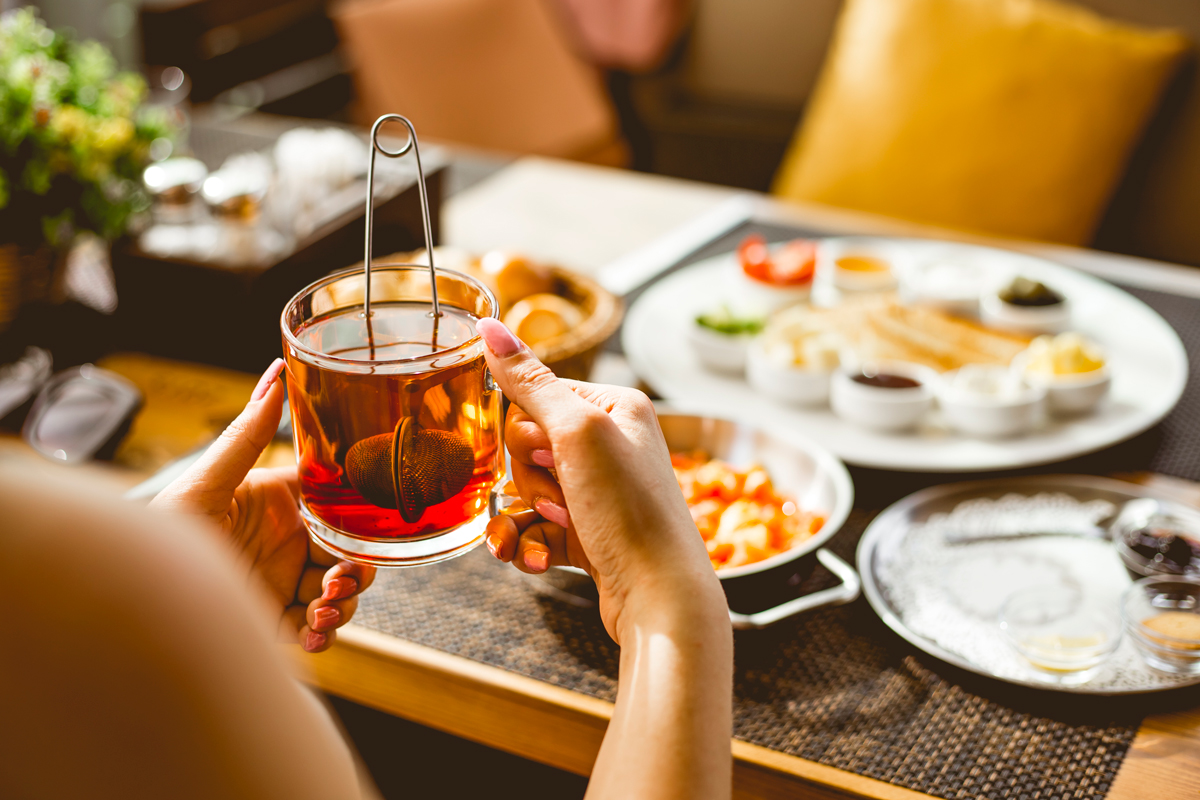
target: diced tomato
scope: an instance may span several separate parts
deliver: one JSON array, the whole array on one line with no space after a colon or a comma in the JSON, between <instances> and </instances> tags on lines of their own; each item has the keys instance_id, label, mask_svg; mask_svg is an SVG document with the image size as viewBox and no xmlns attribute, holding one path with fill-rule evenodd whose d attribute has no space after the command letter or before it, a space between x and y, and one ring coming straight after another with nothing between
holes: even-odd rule
<instances>
[{"instance_id":1,"label":"diced tomato","mask_svg":"<svg viewBox=\"0 0 1200 800\"><path fill-rule=\"evenodd\" d=\"M772 550L772 534L766 525L760 524L740 529L740 541L745 551L747 563L757 562L765 559L774 554Z\"/></svg>"},{"instance_id":2,"label":"diced tomato","mask_svg":"<svg viewBox=\"0 0 1200 800\"><path fill-rule=\"evenodd\" d=\"M759 235L750 235L738 247L738 258L744 272L747 276L766 283L778 285L797 285L811 282L815 273L817 247L815 242L803 239L796 239L782 246L772 258L764 238Z\"/></svg>"},{"instance_id":3,"label":"diced tomato","mask_svg":"<svg viewBox=\"0 0 1200 800\"><path fill-rule=\"evenodd\" d=\"M772 502L776 499L773 486L766 471L760 468L756 468L749 471L744 481L743 494L760 502Z\"/></svg>"},{"instance_id":4,"label":"diced tomato","mask_svg":"<svg viewBox=\"0 0 1200 800\"><path fill-rule=\"evenodd\" d=\"M734 545L730 543L717 542L714 540L709 540L706 545L710 558L714 563L722 563L731 557L734 552Z\"/></svg>"},{"instance_id":5,"label":"diced tomato","mask_svg":"<svg viewBox=\"0 0 1200 800\"><path fill-rule=\"evenodd\" d=\"M694 495L697 499L709 497L717 497L729 503L740 495L740 479L738 474L724 462L713 460L696 469Z\"/></svg>"},{"instance_id":6,"label":"diced tomato","mask_svg":"<svg viewBox=\"0 0 1200 800\"><path fill-rule=\"evenodd\" d=\"M770 256L765 238L757 234L752 234L744 239L739 246L737 253L739 261L745 273L751 277L764 281L769 281L770 265Z\"/></svg>"},{"instance_id":7,"label":"diced tomato","mask_svg":"<svg viewBox=\"0 0 1200 800\"><path fill-rule=\"evenodd\" d=\"M813 278L815 272L817 248L814 241L798 239L787 243L775 255L771 262L770 281L777 284L794 285L810 282Z\"/></svg>"},{"instance_id":8,"label":"diced tomato","mask_svg":"<svg viewBox=\"0 0 1200 800\"><path fill-rule=\"evenodd\" d=\"M718 569L757 562L789 549L797 541L806 538L819 530L824 521L820 516L798 510L792 500L778 495L766 471L759 464L740 469L717 459L709 459L706 453L699 450L689 454L671 454L674 472L697 528L706 545L713 566Z\"/></svg>"},{"instance_id":9,"label":"diced tomato","mask_svg":"<svg viewBox=\"0 0 1200 800\"><path fill-rule=\"evenodd\" d=\"M724 507L722 503L713 499L709 499L697 502L689 506L690 513L703 539L707 541L716 534Z\"/></svg>"}]
</instances>

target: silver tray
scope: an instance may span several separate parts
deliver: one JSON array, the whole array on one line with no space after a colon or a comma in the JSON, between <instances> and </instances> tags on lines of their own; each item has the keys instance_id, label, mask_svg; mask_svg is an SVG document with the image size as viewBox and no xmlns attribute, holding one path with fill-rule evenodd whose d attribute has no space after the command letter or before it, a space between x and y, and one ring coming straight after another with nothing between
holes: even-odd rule
<instances>
[{"instance_id":1,"label":"silver tray","mask_svg":"<svg viewBox=\"0 0 1200 800\"><path fill-rule=\"evenodd\" d=\"M856 552L864 596L886 624L914 646L957 667L1014 684L1081 694L1118 695L1163 691L1200 682L1200 677L1176 677L1152 670L1138 656L1127 636L1098 673L1086 683L1072 686L1047 682L1005 643L997 622L998 606L1015 590L1054 579L1070 581L1104 604L1111 600L1113 615L1119 614L1118 600L1131 581L1110 541L1086 535L1110 508L1137 498L1158 496L1136 485L1093 476L1065 475L1000 479L942 485L916 492L885 509L866 529ZM1004 537L1016 531L1079 530L1079 535ZM977 542L948 544L946 534L991 537Z\"/></svg>"}]
</instances>

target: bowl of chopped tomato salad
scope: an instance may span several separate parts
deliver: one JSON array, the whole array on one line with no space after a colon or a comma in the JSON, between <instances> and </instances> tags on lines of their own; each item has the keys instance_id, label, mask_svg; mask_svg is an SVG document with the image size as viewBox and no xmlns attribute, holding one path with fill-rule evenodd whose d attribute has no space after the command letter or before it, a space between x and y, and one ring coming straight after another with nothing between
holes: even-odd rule
<instances>
[{"instance_id":1,"label":"bowl of chopped tomato salad","mask_svg":"<svg viewBox=\"0 0 1200 800\"><path fill-rule=\"evenodd\" d=\"M814 553L841 528L853 503L853 487L844 465L826 449L795 435L783 436L737 421L662 409L658 417L670 451L676 478L718 577L725 579L761 572Z\"/></svg>"}]
</instances>

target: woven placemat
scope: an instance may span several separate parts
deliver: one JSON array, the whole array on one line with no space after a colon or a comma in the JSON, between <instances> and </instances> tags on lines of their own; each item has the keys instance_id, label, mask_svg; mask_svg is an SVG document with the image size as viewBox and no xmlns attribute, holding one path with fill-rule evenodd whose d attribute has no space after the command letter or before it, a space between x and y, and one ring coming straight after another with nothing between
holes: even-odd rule
<instances>
[{"instance_id":1,"label":"woven placemat","mask_svg":"<svg viewBox=\"0 0 1200 800\"><path fill-rule=\"evenodd\" d=\"M763 631L738 632L736 640L734 735L744 741L944 798L1027 798L1034 800L1104 797L1135 735L1141 717L1120 705L1107 709L1095 699L1076 707L1069 698L994 684L970 687L971 679L920 655L883 627L862 599L848 606L814 611ZM619 650L603 628L596 609L574 606L550 595L540 580L525 576L479 549L463 558L419 570L384 571L363 598L355 621L366 627L605 700L615 701ZM857 511L830 546L849 559L871 514ZM833 581L821 568L793 590L805 594Z\"/></svg>"}]
</instances>

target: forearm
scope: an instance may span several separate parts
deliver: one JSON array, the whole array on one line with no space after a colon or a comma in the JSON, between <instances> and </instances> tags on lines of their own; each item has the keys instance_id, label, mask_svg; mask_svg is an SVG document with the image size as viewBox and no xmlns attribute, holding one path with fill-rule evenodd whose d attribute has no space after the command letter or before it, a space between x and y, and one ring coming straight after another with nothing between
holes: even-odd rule
<instances>
[{"instance_id":1,"label":"forearm","mask_svg":"<svg viewBox=\"0 0 1200 800\"><path fill-rule=\"evenodd\" d=\"M630 620L621 633L620 676L616 708L594 768L587 796L591 800L606 798L729 798L731 791L731 753L732 634L722 598L720 603L706 602L683 613L658 609Z\"/></svg>"}]
</instances>

